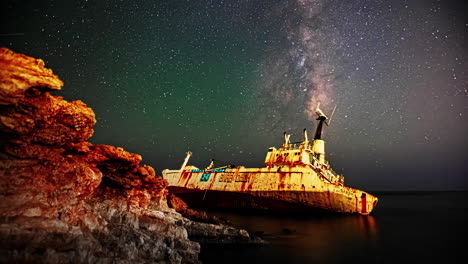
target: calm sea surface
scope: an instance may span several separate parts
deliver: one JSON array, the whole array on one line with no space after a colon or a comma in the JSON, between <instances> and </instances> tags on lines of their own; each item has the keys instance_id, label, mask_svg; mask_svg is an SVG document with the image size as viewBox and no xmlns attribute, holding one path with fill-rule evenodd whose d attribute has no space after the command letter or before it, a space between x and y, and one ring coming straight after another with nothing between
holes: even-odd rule
<instances>
[{"instance_id":1,"label":"calm sea surface","mask_svg":"<svg viewBox=\"0 0 468 264\"><path fill-rule=\"evenodd\" d=\"M230 220L234 226L253 232L263 232L270 244L265 246L247 246L203 245L200 259L205 263L360 263L466 263L468 256L468 236L467 232L468 192L412 192L374 193L380 199L371 216L343 215L327 216L269 215L250 213L234 213L222 211L209 211L209 214L221 216Z\"/></svg>"}]
</instances>

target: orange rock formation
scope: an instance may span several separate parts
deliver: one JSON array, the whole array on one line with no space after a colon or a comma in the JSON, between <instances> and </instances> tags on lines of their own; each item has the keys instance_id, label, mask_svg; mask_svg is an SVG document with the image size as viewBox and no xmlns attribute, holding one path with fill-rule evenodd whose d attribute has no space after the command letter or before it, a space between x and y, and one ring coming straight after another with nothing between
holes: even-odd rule
<instances>
[{"instance_id":1,"label":"orange rock formation","mask_svg":"<svg viewBox=\"0 0 468 264\"><path fill-rule=\"evenodd\" d=\"M135 261L198 262L199 244L188 239L187 231L180 223L185 219L167 206L167 182L156 175L153 168L140 164L142 159L140 155L129 153L120 148L104 145L93 145L86 141L93 135L93 127L96 121L93 111L81 101L68 102L59 97L50 95L50 91L62 89L63 83L50 69L45 68L43 61L15 53L5 48L0 48L0 201L0 253L2 261L39 262L116 262Z\"/></svg>"},{"instance_id":2,"label":"orange rock formation","mask_svg":"<svg viewBox=\"0 0 468 264\"><path fill-rule=\"evenodd\" d=\"M94 145L86 141L93 135L93 127L96 121L94 112L81 101L68 102L57 96L51 96L50 91L62 89L63 83L50 69L45 68L42 60L15 53L5 48L0 49L0 262L20 263L123 263L138 262L197 263L201 245L189 239L210 243L263 243L259 239L251 240L247 232L230 227L191 221L175 211L183 212L186 217L199 221L222 223L220 219L189 209L185 203L173 195L168 195L167 182L156 175L152 167L140 164L142 160L140 155L127 152L121 148L105 145Z\"/></svg>"}]
</instances>

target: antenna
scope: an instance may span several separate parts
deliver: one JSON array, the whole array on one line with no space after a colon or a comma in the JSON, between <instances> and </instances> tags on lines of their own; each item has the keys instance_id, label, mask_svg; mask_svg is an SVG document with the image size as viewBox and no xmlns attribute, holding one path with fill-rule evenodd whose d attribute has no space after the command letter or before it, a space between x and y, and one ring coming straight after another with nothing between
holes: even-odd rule
<instances>
[{"instance_id":1,"label":"antenna","mask_svg":"<svg viewBox=\"0 0 468 264\"><path fill-rule=\"evenodd\" d=\"M330 124L332 119L337 106L336 104L328 121L329 122L325 121L325 122L327 125L328 127L329 125Z\"/></svg>"}]
</instances>

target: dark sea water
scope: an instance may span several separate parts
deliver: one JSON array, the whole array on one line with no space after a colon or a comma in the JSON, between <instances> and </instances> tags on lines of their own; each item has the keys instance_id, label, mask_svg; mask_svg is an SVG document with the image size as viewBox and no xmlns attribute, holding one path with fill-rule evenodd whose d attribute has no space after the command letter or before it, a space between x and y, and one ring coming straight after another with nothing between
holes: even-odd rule
<instances>
[{"instance_id":1,"label":"dark sea water","mask_svg":"<svg viewBox=\"0 0 468 264\"><path fill-rule=\"evenodd\" d=\"M268 215L262 214L219 211L209 211L209 214L221 216L230 220L234 226L253 232L263 232L270 244L263 246L250 246L202 245L201 260L205 263L367 263L467 263L468 257L467 205L468 192L385 192L383 193L374 193L379 199L379 203L370 216L346 215L313 216L299 215Z\"/></svg>"}]
</instances>

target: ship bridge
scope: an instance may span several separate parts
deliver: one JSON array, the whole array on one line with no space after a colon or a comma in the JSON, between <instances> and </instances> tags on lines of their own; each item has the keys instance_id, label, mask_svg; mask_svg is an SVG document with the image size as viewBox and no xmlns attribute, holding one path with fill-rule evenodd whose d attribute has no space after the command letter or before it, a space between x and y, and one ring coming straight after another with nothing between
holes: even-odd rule
<instances>
[{"instance_id":1,"label":"ship bridge","mask_svg":"<svg viewBox=\"0 0 468 264\"><path fill-rule=\"evenodd\" d=\"M291 168L297 167L306 168L310 168L316 171L319 176L326 181L335 184L344 185L344 177L338 174L332 170L329 163L325 158L325 143L321 138L323 124L327 119L320 110L319 120L319 124L318 124L314 139L310 145L306 129L303 130L303 141L290 143L290 137L291 135L284 132L283 137L283 145L278 149L274 147L269 148L265 160L265 166L271 168L277 167L280 168L287 166Z\"/></svg>"},{"instance_id":2,"label":"ship bridge","mask_svg":"<svg viewBox=\"0 0 468 264\"><path fill-rule=\"evenodd\" d=\"M321 164L325 165L327 162L320 163L320 156L318 153L314 153L312 146L307 143L303 142L294 142L296 143L291 143L283 144L278 150L274 147L269 148L265 160L265 164L267 167L284 166L310 166L317 167Z\"/></svg>"}]
</instances>

